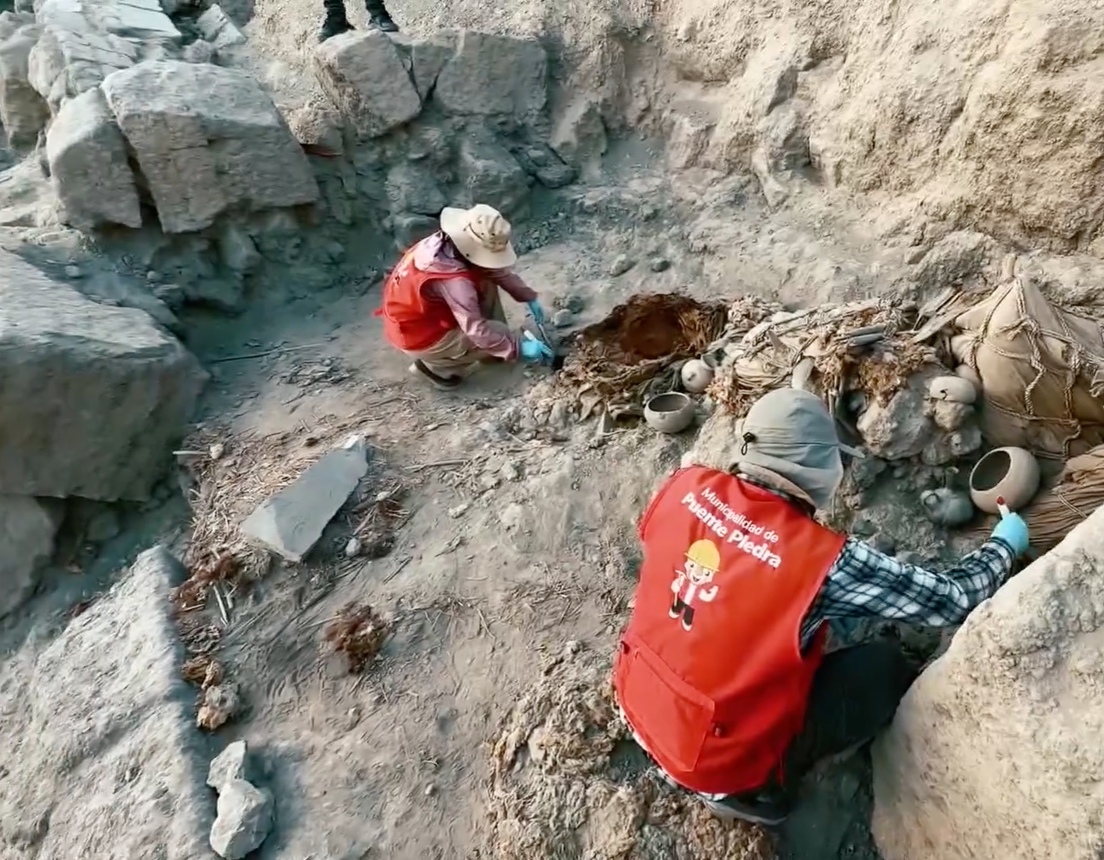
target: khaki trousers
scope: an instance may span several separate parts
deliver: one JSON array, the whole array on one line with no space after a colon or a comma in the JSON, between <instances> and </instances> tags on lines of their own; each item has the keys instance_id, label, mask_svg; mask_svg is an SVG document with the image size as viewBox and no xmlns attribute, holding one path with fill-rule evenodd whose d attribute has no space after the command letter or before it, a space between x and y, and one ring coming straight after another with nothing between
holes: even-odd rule
<instances>
[{"instance_id":1,"label":"khaki trousers","mask_svg":"<svg viewBox=\"0 0 1104 860\"><path fill-rule=\"evenodd\" d=\"M480 362L495 360L493 356L478 347L459 329L453 329L428 349L416 351L403 351L412 359L420 360L433 374L444 377L464 376L472 372ZM484 317L504 324L507 322L498 287L484 290L480 304Z\"/></svg>"}]
</instances>

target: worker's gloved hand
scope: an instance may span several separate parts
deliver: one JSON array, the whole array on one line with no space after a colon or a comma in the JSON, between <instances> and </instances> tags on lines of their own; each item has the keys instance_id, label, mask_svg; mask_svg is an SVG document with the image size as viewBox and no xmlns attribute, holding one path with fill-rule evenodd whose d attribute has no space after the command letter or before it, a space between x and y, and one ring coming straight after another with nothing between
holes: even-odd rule
<instances>
[{"instance_id":1,"label":"worker's gloved hand","mask_svg":"<svg viewBox=\"0 0 1104 860\"><path fill-rule=\"evenodd\" d=\"M526 339L521 341L519 351L522 360L531 363L539 363L545 360L551 360L554 356L553 351L546 345L539 341Z\"/></svg>"},{"instance_id":2,"label":"worker's gloved hand","mask_svg":"<svg viewBox=\"0 0 1104 860\"><path fill-rule=\"evenodd\" d=\"M1017 556L1023 555L1029 548L1029 531L1026 522L1018 514L1012 513L1001 518L991 536L1001 539L1014 549Z\"/></svg>"},{"instance_id":3,"label":"worker's gloved hand","mask_svg":"<svg viewBox=\"0 0 1104 860\"><path fill-rule=\"evenodd\" d=\"M535 299L527 302L527 306L536 323L541 326L545 321L545 314L544 310L538 301Z\"/></svg>"}]
</instances>

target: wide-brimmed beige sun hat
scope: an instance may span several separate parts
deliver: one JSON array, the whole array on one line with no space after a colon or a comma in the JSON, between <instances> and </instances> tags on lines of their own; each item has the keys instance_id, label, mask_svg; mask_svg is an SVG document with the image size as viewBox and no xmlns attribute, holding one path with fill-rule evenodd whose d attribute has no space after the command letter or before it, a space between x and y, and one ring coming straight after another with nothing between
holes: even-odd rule
<instances>
[{"instance_id":1,"label":"wide-brimmed beige sun hat","mask_svg":"<svg viewBox=\"0 0 1104 860\"><path fill-rule=\"evenodd\" d=\"M442 210L440 217L441 228L464 257L476 266L489 269L499 269L511 266L516 262L517 256L511 242L512 229L510 224L500 212L489 205L477 204L469 209L447 207Z\"/></svg>"}]
</instances>

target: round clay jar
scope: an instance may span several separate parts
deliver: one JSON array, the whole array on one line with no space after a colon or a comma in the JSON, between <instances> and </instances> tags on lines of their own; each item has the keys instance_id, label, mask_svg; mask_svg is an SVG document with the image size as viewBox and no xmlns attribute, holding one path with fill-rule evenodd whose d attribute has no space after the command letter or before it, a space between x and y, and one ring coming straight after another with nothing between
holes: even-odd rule
<instances>
[{"instance_id":1,"label":"round clay jar","mask_svg":"<svg viewBox=\"0 0 1104 860\"><path fill-rule=\"evenodd\" d=\"M977 372L973 368L966 364L959 364L954 370L955 375L970 382L979 394L983 391L983 387L981 379Z\"/></svg>"},{"instance_id":2,"label":"round clay jar","mask_svg":"<svg viewBox=\"0 0 1104 860\"><path fill-rule=\"evenodd\" d=\"M1040 472L1038 464L1033 455L1025 449L1016 447L1005 447L990 451L981 458L971 471L969 481L971 497L976 507L988 513L999 513L997 499L1002 498L1006 506L1014 512L1029 502L1039 488Z\"/></svg>"},{"instance_id":3,"label":"round clay jar","mask_svg":"<svg viewBox=\"0 0 1104 860\"><path fill-rule=\"evenodd\" d=\"M965 404L973 404L977 398L978 390L971 381L957 375L937 377L931 380L928 387L928 395L933 399Z\"/></svg>"},{"instance_id":4,"label":"round clay jar","mask_svg":"<svg viewBox=\"0 0 1104 860\"><path fill-rule=\"evenodd\" d=\"M688 395L678 392L669 392L649 398L644 409L644 417L647 424L658 432L673 435L682 432L692 424L695 416L695 403Z\"/></svg>"},{"instance_id":5,"label":"round clay jar","mask_svg":"<svg viewBox=\"0 0 1104 860\"><path fill-rule=\"evenodd\" d=\"M712 381L714 374L714 370L706 361L699 359L690 359L683 364L680 372L682 384L685 390L691 393L696 394L703 393Z\"/></svg>"}]
</instances>

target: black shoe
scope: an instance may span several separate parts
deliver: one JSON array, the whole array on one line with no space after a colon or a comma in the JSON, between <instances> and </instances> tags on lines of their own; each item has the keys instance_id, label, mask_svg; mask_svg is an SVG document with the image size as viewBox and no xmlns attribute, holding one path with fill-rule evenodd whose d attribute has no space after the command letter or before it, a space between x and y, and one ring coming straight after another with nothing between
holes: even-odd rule
<instances>
[{"instance_id":1,"label":"black shoe","mask_svg":"<svg viewBox=\"0 0 1104 860\"><path fill-rule=\"evenodd\" d=\"M704 803L714 815L725 820L739 820L765 826L774 826L784 823L790 811L790 803L780 792L765 791L758 794L748 795L732 795L716 801L703 799Z\"/></svg>"},{"instance_id":2,"label":"black shoe","mask_svg":"<svg viewBox=\"0 0 1104 860\"><path fill-rule=\"evenodd\" d=\"M461 377L453 376L445 377L433 372L420 360L414 360L412 368L426 379L432 384L441 389L446 390L453 389L460 385L463 381Z\"/></svg>"},{"instance_id":3,"label":"black shoe","mask_svg":"<svg viewBox=\"0 0 1104 860\"><path fill-rule=\"evenodd\" d=\"M369 22L371 26L375 27L384 32L393 33L400 31L398 27L395 23L386 9L381 5L374 9L370 6L367 9L369 16Z\"/></svg>"},{"instance_id":4,"label":"black shoe","mask_svg":"<svg viewBox=\"0 0 1104 860\"><path fill-rule=\"evenodd\" d=\"M337 17L333 17L327 16L321 29L319 36L319 42L323 42L337 35L351 31L354 29L345 16Z\"/></svg>"}]
</instances>

